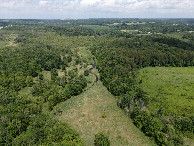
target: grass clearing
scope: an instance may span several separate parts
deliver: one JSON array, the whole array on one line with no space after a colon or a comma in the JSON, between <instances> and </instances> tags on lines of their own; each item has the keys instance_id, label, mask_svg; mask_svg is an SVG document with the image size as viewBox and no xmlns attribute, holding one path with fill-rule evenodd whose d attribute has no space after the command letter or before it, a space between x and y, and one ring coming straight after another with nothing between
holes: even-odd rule
<instances>
[{"instance_id":1,"label":"grass clearing","mask_svg":"<svg viewBox=\"0 0 194 146\"><path fill-rule=\"evenodd\" d=\"M143 25L147 23L145 22L133 22L129 23L124 23L127 25ZM121 25L123 23L115 23L111 24L107 24L108 26L112 26Z\"/></svg>"},{"instance_id":2,"label":"grass clearing","mask_svg":"<svg viewBox=\"0 0 194 146\"><path fill-rule=\"evenodd\" d=\"M194 67L150 67L142 69L139 72L139 77L142 81L142 88L147 92L150 97L150 100L149 109L156 112L160 107L163 110L165 115L177 116L181 115L192 116L194 112L194 80Z\"/></svg>"},{"instance_id":3,"label":"grass clearing","mask_svg":"<svg viewBox=\"0 0 194 146\"><path fill-rule=\"evenodd\" d=\"M32 87L26 87L22 88L19 92L20 95L29 96L27 97L32 97Z\"/></svg>"},{"instance_id":4,"label":"grass clearing","mask_svg":"<svg viewBox=\"0 0 194 146\"><path fill-rule=\"evenodd\" d=\"M103 131L108 134L112 145L118 146L119 145L155 145L146 137L145 137L143 133L133 125L132 121L125 115L124 111L120 109L117 105L117 101L114 96L109 93L106 88L102 85L101 81L97 81L99 82L94 86L80 95L72 98L58 105L63 109L62 115L56 117L60 120L64 120L68 122L75 130L79 132L80 136L84 139L85 145L89 146L93 145L94 139L95 134L101 131ZM102 114L105 109L106 118L102 118Z\"/></svg>"},{"instance_id":5,"label":"grass clearing","mask_svg":"<svg viewBox=\"0 0 194 146\"><path fill-rule=\"evenodd\" d=\"M136 23L125 23L128 25L143 25L147 23L145 22L140 22Z\"/></svg>"},{"instance_id":6,"label":"grass clearing","mask_svg":"<svg viewBox=\"0 0 194 146\"><path fill-rule=\"evenodd\" d=\"M49 80L50 82L51 78L51 72L49 71L42 71L43 76L45 80Z\"/></svg>"}]
</instances>

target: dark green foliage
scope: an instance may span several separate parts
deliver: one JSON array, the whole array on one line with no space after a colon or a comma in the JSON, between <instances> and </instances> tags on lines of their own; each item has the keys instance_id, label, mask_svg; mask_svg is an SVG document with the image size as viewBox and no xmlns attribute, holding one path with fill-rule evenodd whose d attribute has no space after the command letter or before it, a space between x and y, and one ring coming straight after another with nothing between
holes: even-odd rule
<instances>
[{"instance_id":1,"label":"dark green foliage","mask_svg":"<svg viewBox=\"0 0 194 146\"><path fill-rule=\"evenodd\" d=\"M68 64L65 60L63 65L62 63L62 67L61 67L64 72L68 66Z\"/></svg>"},{"instance_id":2,"label":"dark green foliage","mask_svg":"<svg viewBox=\"0 0 194 146\"><path fill-rule=\"evenodd\" d=\"M99 134L98 132L95 136L94 145L97 146L110 146L110 142L108 136L101 132Z\"/></svg>"},{"instance_id":3,"label":"dark green foliage","mask_svg":"<svg viewBox=\"0 0 194 146\"><path fill-rule=\"evenodd\" d=\"M77 58L75 61L76 65L77 65L81 62L80 58Z\"/></svg>"},{"instance_id":4,"label":"dark green foliage","mask_svg":"<svg viewBox=\"0 0 194 146\"><path fill-rule=\"evenodd\" d=\"M77 76L77 72L74 70L70 70L68 73L69 79L71 80Z\"/></svg>"},{"instance_id":5,"label":"dark green foliage","mask_svg":"<svg viewBox=\"0 0 194 146\"><path fill-rule=\"evenodd\" d=\"M67 60L69 64L72 60L72 57L71 56L67 56Z\"/></svg>"},{"instance_id":6,"label":"dark green foliage","mask_svg":"<svg viewBox=\"0 0 194 146\"><path fill-rule=\"evenodd\" d=\"M15 93L5 93L1 94L1 106L5 107L1 109L0 108L0 113L1 117L0 122L0 132L1 130L0 136L1 138L0 145L11 145L12 141L19 135L26 130L32 119L33 115L38 114L39 112L40 107L35 103L26 97L23 97L19 96Z\"/></svg>"},{"instance_id":7,"label":"dark green foliage","mask_svg":"<svg viewBox=\"0 0 194 146\"><path fill-rule=\"evenodd\" d=\"M53 68L51 71L51 80L54 80L52 81L56 80L57 76L58 76L58 72L56 68Z\"/></svg>"},{"instance_id":8,"label":"dark green foliage","mask_svg":"<svg viewBox=\"0 0 194 146\"><path fill-rule=\"evenodd\" d=\"M183 137L178 135L176 135L172 137L172 139L174 143L174 145L183 145L184 143Z\"/></svg>"},{"instance_id":9,"label":"dark green foliage","mask_svg":"<svg viewBox=\"0 0 194 146\"><path fill-rule=\"evenodd\" d=\"M148 103L149 99L147 95L141 88L137 87L131 91L128 91L127 94L124 94L120 96L120 102L118 104L119 107L123 109L125 108L132 109L134 107L141 107L139 108L145 107Z\"/></svg>"},{"instance_id":10,"label":"dark green foliage","mask_svg":"<svg viewBox=\"0 0 194 146\"><path fill-rule=\"evenodd\" d=\"M26 80L26 84L28 87L32 87L33 85L33 77L31 76L27 76Z\"/></svg>"},{"instance_id":11,"label":"dark green foliage","mask_svg":"<svg viewBox=\"0 0 194 146\"><path fill-rule=\"evenodd\" d=\"M189 131L190 132L194 132L194 125L191 119L192 118L186 117L182 117L178 116L180 117L175 117L173 121L173 124L176 130L184 132Z\"/></svg>"},{"instance_id":12,"label":"dark green foliage","mask_svg":"<svg viewBox=\"0 0 194 146\"><path fill-rule=\"evenodd\" d=\"M147 120L143 122L143 124L142 131L147 135L151 137L154 137L156 135L158 135L156 134L162 130L162 126L163 126L160 120L156 118L148 117L150 118L145 119Z\"/></svg>"},{"instance_id":13,"label":"dark green foliage","mask_svg":"<svg viewBox=\"0 0 194 146\"><path fill-rule=\"evenodd\" d=\"M89 70L85 70L84 73L85 76L88 76L89 74Z\"/></svg>"},{"instance_id":14,"label":"dark green foliage","mask_svg":"<svg viewBox=\"0 0 194 146\"><path fill-rule=\"evenodd\" d=\"M64 75L64 77L60 78L59 79L58 85L64 87L65 87L65 86L67 83L67 79Z\"/></svg>"},{"instance_id":15,"label":"dark green foliage","mask_svg":"<svg viewBox=\"0 0 194 146\"><path fill-rule=\"evenodd\" d=\"M69 143L78 144L82 144L82 142L77 133L70 128L69 127L66 123L62 123L53 119L48 116L50 115L48 115L41 114L34 117L30 125L25 133L23 133L15 139L14 138L13 145L36 145L43 144L47 145L52 144L62 144Z\"/></svg>"},{"instance_id":16,"label":"dark green foliage","mask_svg":"<svg viewBox=\"0 0 194 146\"><path fill-rule=\"evenodd\" d=\"M182 38L185 39L191 40L194 41L194 33L187 33L183 35Z\"/></svg>"},{"instance_id":17,"label":"dark green foliage","mask_svg":"<svg viewBox=\"0 0 194 146\"><path fill-rule=\"evenodd\" d=\"M155 135L155 140L158 145L168 145L168 138L167 134L166 134L162 132L157 132ZM179 144L180 144L180 143L179 142Z\"/></svg>"},{"instance_id":18,"label":"dark green foliage","mask_svg":"<svg viewBox=\"0 0 194 146\"><path fill-rule=\"evenodd\" d=\"M179 39L165 37L161 37L157 38L158 37L154 38L153 37L153 41L159 42L160 43L167 44L169 46L180 48L187 50L193 50L193 45L179 40Z\"/></svg>"},{"instance_id":19,"label":"dark green foliage","mask_svg":"<svg viewBox=\"0 0 194 146\"><path fill-rule=\"evenodd\" d=\"M78 95L83 92L83 90L87 85L87 81L83 75L79 75L81 76L75 78L72 80L71 81L69 84L68 83L66 88L68 88L72 96L74 96Z\"/></svg>"},{"instance_id":20,"label":"dark green foliage","mask_svg":"<svg viewBox=\"0 0 194 146\"><path fill-rule=\"evenodd\" d=\"M44 80L44 77L42 73L39 73L39 80Z\"/></svg>"},{"instance_id":21,"label":"dark green foliage","mask_svg":"<svg viewBox=\"0 0 194 146\"><path fill-rule=\"evenodd\" d=\"M21 88L26 86L26 78L23 73L19 72L15 73L8 72L6 71L2 71L2 73L0 75L0 86L4 87L4 88L12 90L19 91Z\"/></svg>"},{"instance_id":22,"label":"dark green foliage","mask_svg":"<svg viewBox=\"0 0 194 146\"><path fill-rule=\"evenodd\" d=\"M166 124L164 123L159 119L153 115L152 116L148 110L144 111L142 111L138 108L134 108L132 113L131 114L131 118L132 118L135 125L139 128L148 136L155 140L158 145L181 145L183 144L183 140L181 136L177 135L175 132L175 130L171 124Z\"/></svg>"}]
</instances>

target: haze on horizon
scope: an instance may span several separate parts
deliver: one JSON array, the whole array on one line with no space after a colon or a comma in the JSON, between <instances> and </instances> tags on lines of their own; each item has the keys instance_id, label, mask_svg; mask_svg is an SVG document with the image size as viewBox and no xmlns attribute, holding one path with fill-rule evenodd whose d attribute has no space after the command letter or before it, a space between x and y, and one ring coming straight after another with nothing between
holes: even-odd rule
<instances>
[{"instance_id":1,"label":"haze on horizon","mask_svg":"<svg viewBox=\"0 0 194 146\"><path fill-rule=\"evenodd\" d=\"M74 19L91 18L194 18L194 0L135 0L0 0L0 19L61 19L70 18Z\"/></svg>"}]
</instances>

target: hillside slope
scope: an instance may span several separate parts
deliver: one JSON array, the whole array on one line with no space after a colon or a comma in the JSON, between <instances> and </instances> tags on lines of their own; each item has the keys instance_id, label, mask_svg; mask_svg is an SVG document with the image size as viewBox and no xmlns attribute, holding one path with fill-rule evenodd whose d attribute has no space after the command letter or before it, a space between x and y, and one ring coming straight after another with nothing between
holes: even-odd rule
<instances>
[{"instance_id":1,"label":"hillside slope","mask_svg":"<svg viewBox=\"0 0 194 146\"><path fill-rule=\"evenodd\" d=\"M62 109L62 114L56 117L60 120L66 121L78 132L83 139L85 144L89 146L93 145L94 139L95 134L102 131L108 134L110 139L111 145L150 145L154 145L141 131L134 126L132 122L124 112L124 111L120 109L117 105L117 100L103 85L101 81L99 81L83 93L68 100L64 102L59 104L58 107ZM97 69L93 69L92 71L94 74L90 74L87 79L91 81L91 86L96 80L95 74L99 76ZM103 114L107 117L102 118Z\"/></svg>"},{"instance_id":2,"label":"hillside slope","mask_svg":"<svg viewBox=\"0 0 194 146\"><path fill-rule=\"evenodd\" d=\"M104 131L110 135L111 145L152 145L152 142L140 132L140 130L135 127L132 122L125 114L116 104L116 99L107 90L100 81L97 84L82 94L78 96L72 98L67 101L60 104L60 106L63 110L63 114L58 117L60 120L64 120L68 122L80 135L84 140L85 144L89 146L93 144L95 134L101 131ZM106 114L106 118L102 118L103 113L104 109Z\"/></svg>"}]
</instances>

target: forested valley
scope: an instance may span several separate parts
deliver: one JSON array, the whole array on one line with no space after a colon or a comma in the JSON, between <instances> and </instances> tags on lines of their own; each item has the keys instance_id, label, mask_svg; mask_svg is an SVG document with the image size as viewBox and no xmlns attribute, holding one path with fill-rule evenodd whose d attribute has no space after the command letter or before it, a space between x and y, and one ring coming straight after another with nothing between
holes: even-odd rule
<instances>
[{"instance_id":1,"label":"forested valley","mask_svg":"<svg viewBox=\"0 0 194 146\"><path fill-rule=\"evenodd\" d=\"M133 123L138 128L143 132L142 139L147 136L149 142L155 145L194 145L194 48L194 19L101 19L55 20L29 20L0 20L0 24L3 28L0 29L0 145L116 145L120 142L123 145L131 145L130 140L124 144L122 139L116 144L114 142L114 136L107 134L107 130L93 133L94 142L87 144L83 132L79 132L73 124L67 120L60 120L61 116L65 112L62 106L77 98L78 101L81 96L86 96L96 86L100 86L99 89L106 87L111 97L115 99L115 103ZM102 114L101 119L107 119L109 115L104 107ZM139 143L133 143L135 146ZM109 123L115 122L110 120ZM86 118L84 114L82 118ZM74 105L69 104L70 107Z\"/></svg>"}]
</instances>

